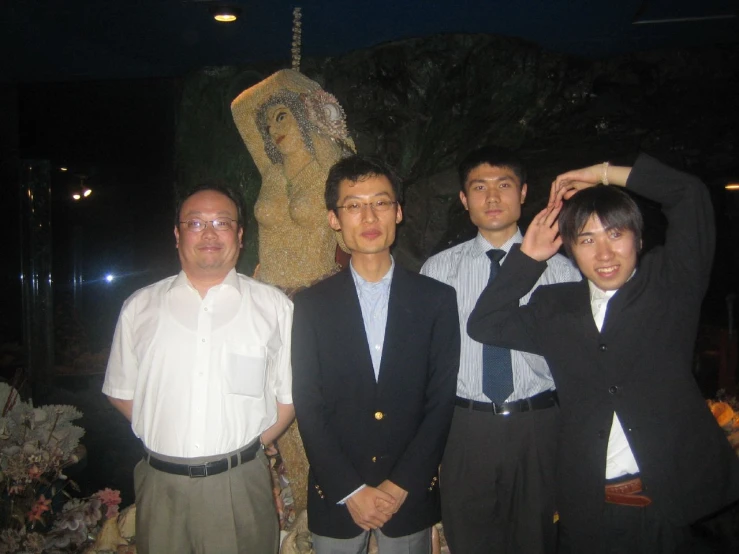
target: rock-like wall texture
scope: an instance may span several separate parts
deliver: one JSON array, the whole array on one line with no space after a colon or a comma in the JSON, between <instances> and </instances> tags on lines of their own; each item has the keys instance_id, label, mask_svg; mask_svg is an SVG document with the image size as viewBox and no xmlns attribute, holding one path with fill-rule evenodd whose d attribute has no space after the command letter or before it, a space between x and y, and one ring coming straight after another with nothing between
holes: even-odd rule
<instances>
[{"instance_id":1,"label":"rock-like wall texture","mask_svg":"<svg viewBox=\"0 0 739 554\"><path fill-rule=\"evenodd\" d=\"M637 54L594 62L547 52L525 41L488 35L444 35L385 44L334 59L308 60L302 70L339 98L346 111L349 126L360 153L374 154L393 164L405 179L405 221L400 230L395 255L402 262L417 269L429 254L469 235L471 230L457 198L458 185L454 169L461 156L476 147L490 142L520 150L530 166L529 197L522 219L527 220L542 206L553 176L565 169L602 160L630 161L639 150L646 150L679 167L699 174L718 187L722 178L739 175L738 86L739 49L735 45L696 51L672 51ZM240 187L251 211L260 179L232 123L229 108L232 97L278 67L260 69L216 68L194 74L184 82L178 115L176 157L179 189L203 180L223 180ZM249 226L247 255L240 268L247 271L255 264L255 226Z\"/></svg>"}]
</instances>

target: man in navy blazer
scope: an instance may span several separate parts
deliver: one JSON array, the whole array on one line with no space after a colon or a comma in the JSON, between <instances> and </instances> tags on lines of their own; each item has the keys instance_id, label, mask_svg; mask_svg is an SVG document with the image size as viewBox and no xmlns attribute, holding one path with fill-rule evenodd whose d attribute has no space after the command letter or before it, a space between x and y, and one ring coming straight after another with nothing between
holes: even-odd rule
<instances>
[{"instance_id":1,"label":"man in navy blazer","mask_svg":"<svg viewBox=\"0 0 739 554\"><path fill-rule=\"evenodd\" d=\"M688 525L739 498L739 461L706 405L692 375L692 358L701 305L709 281L715 238L712 206L706 186L696 178L665 166L643 154L632 168L600 164L560 175L553 184L549 205L533 220L519 249L512 251L494 282L484 291L468 321L468 332L475 340L544 355L550 367L559 393L561 416L557 465L557 503L560 515L560 553L646 553L697 552ZM517 302L547 265L543 262L563 244L587 280L539 287L526 307ZM641 256L642 217L636 205L621 187L659 203L668 221L665 243Z\"/></svg>"},{"instance_id":2,"label":"man in navy blazer","mask_svg":"<svg viewBox=\"0 0 739 554\"><path fill-rule=\"evenodd\" d=\"M295 296L292 354L294 404L309 463L308 521L317 554L363 552L373 532L382 554L408 553L427 554L431 547L431 527L440 520L438 470L453 412L460 343L455 291L451 287L401 268L390 255L397 225L403 218L398 199L399 179L381 162L356 155L338 162L329 173L325 197L330 227L340 232L353 257L348 268Z\"/></svg>"}]
</instances>

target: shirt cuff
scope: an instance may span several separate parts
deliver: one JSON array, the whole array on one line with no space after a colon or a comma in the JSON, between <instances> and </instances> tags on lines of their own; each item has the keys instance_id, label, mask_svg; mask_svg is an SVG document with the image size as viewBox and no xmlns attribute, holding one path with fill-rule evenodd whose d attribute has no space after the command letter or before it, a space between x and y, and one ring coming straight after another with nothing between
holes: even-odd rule
<instances>
[{"instance_id":1,"label":"shirt cuff","mask_svg":"<svg viewBox=\"0 0 739 554\"><path fill-rule=\"evenodd\" d=\"M134 400L134 390L121 389L110 387L104 384L102 391L106 396L121 400Z\"/></svg>"},{"instance_id":2,"label":"shirt cuff","mask_svg":"<svg viewBox=\"0 0 739 554\"><path fill-rule=\"evenodd\" d=\"M361 485L361 486L351 493L338 502L337 501L337 505L345 505L346 501L358 492L365 488L366 484Z\"/></svg>"},{"instance_id":3,"label":"shirt cuff","mask_svg":"<svg viewBox=\"0 0 739 554\"><path fill-rule=\"evenodd\" d=\"M276 400L281 404L293 404L293 401L292 394L276 394Z\"/></svg>"}]
</instances>

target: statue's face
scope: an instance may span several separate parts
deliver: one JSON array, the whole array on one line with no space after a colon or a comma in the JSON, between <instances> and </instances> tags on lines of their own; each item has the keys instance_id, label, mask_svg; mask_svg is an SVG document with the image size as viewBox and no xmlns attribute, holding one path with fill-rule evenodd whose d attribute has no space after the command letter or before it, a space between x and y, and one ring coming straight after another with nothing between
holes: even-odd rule
<instances>
[{"instance_id":1,"label":"statue's face","mask_svg":"<svg viewBox=\"0 0 739 554\"><path fill-rule=\"evenodd\" d=\"M289 155L305 148L297 121L291 111L283 104L278 104L267 109L267 116L268 132L279 152L283 155Z\"/></svg>"}]
</instances>

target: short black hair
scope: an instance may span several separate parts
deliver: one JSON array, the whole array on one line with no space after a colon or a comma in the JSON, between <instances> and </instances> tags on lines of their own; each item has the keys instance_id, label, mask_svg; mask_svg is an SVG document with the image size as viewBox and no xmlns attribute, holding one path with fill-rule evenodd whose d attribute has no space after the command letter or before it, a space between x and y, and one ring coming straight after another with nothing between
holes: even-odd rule
<instances>
[{"instance_id":1,"label":"short black hair","mask_svg":"<svg viewBox=\"0 0 739 554\"><path fill-rule=\"evenodd\" d=\"M506 148L489 145L477 149L467 155L458 166L458 172L461 191L466 193L465 184L469 176L470 172L481 165L487 164L496 167L503 167L511 169L518 178L521 186L527 182L527 170L519 156Z\"/></svg>"},{"instance_id":2,"label":"short black hair","mask_svg":"<svg viewBox=\"0 0 739 554\"><path fill-rule=\"evenodd\" d=\"M558 219L559 231L565 249L569 257L573 260L572 248L591 216L596 215L605 229L629 230L633 233L637 252L640 250L643 231L643 217L636 203L627 193L616 186L598 185L578 191L571 199L565 201Z\"/></svg>"},{"instance_id":3,"label":"short black hair","mask_svg":"<svg viewBox=\"0 0 739 554\"><path fill-rule=\"evenodd\" d=\"M353 155L339 161L332 166L328 174L325 191L326 210L334 210L339 200L339 186L342 181L359 182L369 177L384 176L390 181L395 198L399 203L401 199L401 179L390 166L375 158L361 155Z\"/></svg>"},{"instance_id":4,"label":"short black hair","mask_svg":"<svg viewBox=\"0 0 739 554\"><path fill-rule=\"evenodd\" d=\"M221 194L225 196L235 204L237 211L237 221L239 229L244 227L244 211L243 202L240 195L231 188L219 183L201 183L187 190L178 200L175 211L175 226L179 226L182 206L189 198L197 193L204 191L213 191Z\"/></svg>"}]
</instances>

